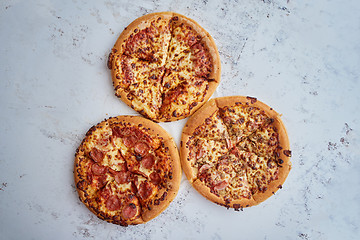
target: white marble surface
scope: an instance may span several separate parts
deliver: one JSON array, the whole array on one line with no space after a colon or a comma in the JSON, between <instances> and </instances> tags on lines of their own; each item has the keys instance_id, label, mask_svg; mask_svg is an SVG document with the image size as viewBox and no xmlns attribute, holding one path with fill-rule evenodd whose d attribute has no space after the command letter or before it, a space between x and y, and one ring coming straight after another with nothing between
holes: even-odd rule
<instances>
[{"instance_id":1,"label":"white marble surface","mask_svg":"<svg viewBox=\"0 0 360 240\"><path fill-rule=\"evenodd\" d=\"M179 0L127 1L115 0L93 1L78 0L68 1L42 0L36 1L4 0L0 3L0 208L0 239L360 239L360 82L360 3L356 0L302 0L277 0L201 1ZM255 96L283 114L291 142L293 168L282 190L263 204L237 212L216 205L204 199L190 186L184 176L179 193L174 202L159 217L144 225L125 228L104 222L94 217L78 199L74 186L72 173L74 152L88 129L103 119L112 116L136 113L115 97L106 63L109 51L120 33L132 20L147 13L167 10L176 11L198 21L214 38L218 46L222 63L222 81L214 96L241 95ZM180 132L185 120L161 125L179 142Z\"/></svg>"}]
</instances>

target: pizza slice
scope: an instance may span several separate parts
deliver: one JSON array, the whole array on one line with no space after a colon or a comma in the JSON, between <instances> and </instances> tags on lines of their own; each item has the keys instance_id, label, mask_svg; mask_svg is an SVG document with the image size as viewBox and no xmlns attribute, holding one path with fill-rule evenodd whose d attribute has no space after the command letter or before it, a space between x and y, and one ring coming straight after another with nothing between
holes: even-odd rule
<instances>
[{"instance_id":1,"label":"pizza slice","mask_svg":"<svg viewBox=\"0 0 360 240\"><path fill-rule=\"evenodd\" d=\"M149 62L158 63L160 67L164 65L167 57L167 53L171 37L170 20L173 14L167 14L165 13L160 16L156 14L150 14L145 17L136 20L128 26L125 30L120 36L116 44L115 43L115 48L120 45L122 50L122 54L129 56L133 56L139 59L148 61Z\"/></svg>"},{"instance_id":2,"label":"pizza slice","mask_svg":"<svg viewBox=\"0 0 360 240\"><path fill-rule=\"evenodd\" d=\"M254 199L252 195L251 188L246 172L247 164L240 156L231 149L222 153L210 163L201 164L202 162L198 160L198 165L194 165L192 171L195 172L197 171L197 175L195 179L188 178L196 189L207 198L221 205L230 206L236 209L254 204ZM188 171L185 167L184 171L187 173Z\"/></svg>"},{"instance_id":3,"label":"pizza slice","mask_svg":"<svg viewBox=\"0 0 360 240\"><path fill-rule=\"evenodd\" d=\"M214 167L222 156L227 153L228 149L225 141L218 141L190 136L183 135L182 139L183 149L182 155L187 156L186 158L187 164L182 167L188 169L184 172L188 174L188 178L193 180L197 179L199 174L203 171L208 168Z\"/></svg>"},{"instance_id":4,"label":"pizza slice","mask_svg":"<svg viewBox=\"0 0 360 240\"><path fill-rule=\"evenodd\" d=\"M209 82L202 78L193 78L188 81L183 83L168 91L164 91L162 97L162 107L161 105L158 121L171 121L181 119L187 116L192 112L199 108L206 100L206 96L209 89Z\"/></svg>"},{"instance_id":5,"label":"pizza slice","mask_svg":"<svg viewBox=\"0 0 360 240\"><path fill-rule=\"evenodd\" d=\"M211 74L214 60L211 55L210 47L211 49L211 43L207 41L207 37L203 34L198 34L196 31L197 27L192 23L186 19L175 17L174 18L178 20L172 22L172 37L170 42L167 61L165 66L167 73L164 77L163 82L164 89L171 89L185 81L186 81L194 77L199 77L207 79L214 78Z\"/></svg>"},{"instance_id":6,"label":"pizza slice","mask_svg":"<svg viewBox=\"0 0 360 240\"><path fill-rule=\"evenodd\" d=\"M152 70L149 74L147 73L136 82L135 82L129 86L129 90L127 96L127 100L131 101L131 107L135 110L146 116L151 119L157 119L162 105L162 89L161 80L164 72L164 68L158 68ZM151 99L151 101L148 100Z\"/></svg>"},{"instance_id":7,"label":"pizza slice","mask_svg":"<svg viewBox=\"0 0 360 240\"><path fill-rule=\"evenodd\" d=\"M234 102L229 98L217 98L217 105L220 110L220 115L228 129L229 133L232 137L233 142L236 143L247 137L258 129L265 125L269 124L273 120L266 114L264 110L255 106L250 106L245 102ZM233 102L230 105L229 102Z\"/></svg>"},{"instance_id":8,"label":"pizza slice","mask_svg":"<svg viewBox=\"0 0 360 240\"><path fill-rule=\"evenodd\" d=\"M275 157L280 154L278 152L281 150L279 138L279 134L274 126L270 124L262 127L239 142L238 141L237 148L250 152L255 153L257 156L269 158Z\"/></svg>"},{"instance_id":9,"label":"pizza slice","mask_svg":"<svg viewBox=\"0 0 360 240\"><path fill-rule=\"evenodd\" d=\"M246 156L246 161L248 165L247 174L251 188L251 191L253 195L259 192L264 193L268 187L270 182L278 179L279 167L277 163L274 158L260 157L253 153L248 152L244 152L243 155Z\"/></svg>"},{"instance_id":10,"label":"pizza slice","mask_svg":"<svg viewBox=\"0 0 360 240\"><path fill-rule=\"evenodd\" d=\"M183 134L189 135L195 137L218 141L225 141L226 143L227 149L231 149L233 145L229 134L226 126L221 117L220 112L216 104L215 100L211 100L194 114L191 117L183 129Z\"/></svg>"}]
</instances>

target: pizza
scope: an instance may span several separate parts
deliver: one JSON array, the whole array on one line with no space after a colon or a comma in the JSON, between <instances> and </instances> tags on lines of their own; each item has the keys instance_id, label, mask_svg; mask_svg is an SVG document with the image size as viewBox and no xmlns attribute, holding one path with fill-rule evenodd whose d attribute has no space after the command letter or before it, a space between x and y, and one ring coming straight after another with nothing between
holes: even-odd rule
<instances>
[{"instance_id":1,"label":"pizza","mask_svg":"<svg viewBox=\"0 0 360 240\"><path fill-rule=\"evenodd\" d=\"M174 121L188 117L204 104L214 92L220 81L220 57L213 38L195 21L177 13L169 12L160 12L145 15L132 22L120 35L110 53L107 64L111 73L116 96L145 117L157 122Z\"/></svg>"},{"instance_id":2,"label":"pizza","mask_svg":"<svg viewBox=\"0 0 360 240\"><path fill-rule=\"evenodd\" d=\"M91 127L76 152L75 157L74 175L76 187L81 201L95 214L100 218L109 222L124 226L144 223L158 216L170 203L175 197L179 188L181 176L181 166L178 151L171 136L157 124L141 117L133 116L118 116L103 121L95 126Z\"/></svg>"},{"instance_id":3,"label":"pizza","mask_svg":"<svg viewBox=\"0 0 360 240\"><path fill-rule=\"evenodd\" d=\"M212 99L190 117L183 129L180 147L180 155L183 171L194 188L206 198L220 205L237 210L256 205L273 195L277 190L281 188L291 168L289 144L287 133L278 113L265 104L252 97L234 96L225 97Z\"/></svg>"}]
</instances>

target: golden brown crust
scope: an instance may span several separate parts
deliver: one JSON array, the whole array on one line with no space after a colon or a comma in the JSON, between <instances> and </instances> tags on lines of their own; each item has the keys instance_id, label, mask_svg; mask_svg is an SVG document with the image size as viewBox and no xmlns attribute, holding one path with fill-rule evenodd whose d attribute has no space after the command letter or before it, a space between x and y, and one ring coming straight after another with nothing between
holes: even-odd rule
<instances>
[{"instance_id":1,"label":"golden brown crust","mask_svg":"<svg viewBox=\"0 0 360 240\"><path fill-rule=\"evenodd\" d=\"M121 99L125 103L144 116L156 122L165 122L176 121L190 116L200 108L212 95L220 82L221 72L221 68L220 57L214 40L209 33L205 30L195 21L183 15L172 12L160 12L145 15L133 21L120 35L115 44L109 57L108 65L111 70L111 74L115 91L115 95ZM183 91L183 94L188 94L188 96L195 96L196 92L191 91L201 91L201 98L193 100L195 102L186 101L185 105L174 105L180 114L173 114L173 112L160 112L161 104L156 105L161 99L149 102L137 98L133 91L127 89L128 83L124 83L124 77L127 73L119 64L122 55L126 50L126 42L134 34L148 27L152 22L160 18L166 22L168 21L170 26L170 30L175 27L184 24L192 28L198 35L200 44L204 45L209 56L211 64L210 73L204 78L207 82L206 88L199 89L195 87L193 90ZM165 67L166 57L163 61L153 63L146 67L151 73L154 68L162 69ZM161 86L151 92L160 92L164 93ZM164 73L158 75L159 79L164 77ZM150 91L142 89L145 93ZM150 96L144 99L153 98ZM162 99L163 102L167 100Z\"/></svg>"},{"instance_id":2,"label":"golden brown crust","mask_svg":"<svg viewBox=\"0 0 360 240\"><path fill-rule=\"evenodd\" d=\"M270 107L264 103L260 101L257 100L257 98L246 96L225 96L227 97L222 97L216 98L216 103L219 108L222 108L228 106L232 106L236 104L237 103L244 103L250 106L260 108L260 109L265 111L267 116L271 118L278 118L280 117L278 113Z\"/></svg>"},{"instance_id":3,"label":"golden brown crust","mask_svg":"<svg viewBox=\"0 0 360 240\"><path fill-rule=\"evenodd\" d=\"M204 183L198 179L196 179L192 184L195 189L202 195L209 200L215 203L226 207L230 207L235 209L239 209L256 205L259 203L257 202L256 202L254 198L246 199L248 198L243 198L235 200L230 201L232 202L227 202L222 198L212 193L208 187L204 185Z\"/></svg>"},{"instance_id":4,"label":"golden brown crust","mask_svg":"<svg viewBox=\"0 0 360 240\"><path fill-rule=\"evenodd\" d=\"M147 14L136 19L127 26L120 35L117 40L114 46L114 48L118 50L119 52L123 52L124 51L123 47L123 43L128 39L131 34L133 34L134 30L137 29L141 30L149 26L149 23L154 20L160 17L170 20L173 16L173 12L156 12L158 13L153 13Z\"/></svg>"},{"instance_id":5,"label":"golden brown crust","mask_svg":"<svg viewBox=\"0 0 360 240\"><path fill-rule=\"evenodd\" d=\"M161 212L165 210L175 197L179 189L181 174L180 160L177 148L171 136L162 128L157 124L145 118L134 116L119 116L105 120L93 127L87 132L85 137L76 152L74 166L74 178L78 194L80 199L88 208L92 212L101 219L115 224L119 224L124 226L144 223L158 216ZM136 214L130 220L121 218L122 210L114 215L108 210L104 210L104 206L97 202L92 201L95 198L88 198L92 194L101 194L101 189L93 190L92 186L93 182L89 182L88 173L91 166L96 163L89 158L88 144L93 144L92 138L100 132L102 133L119 126L135 127L142 131L146 132L147 136L160 140L161 146L159 149L164 153L170 167L168 172L165 172L166 178L166 182L162 186L154 197L150 202L151 208L144 206L141 207L137 199L131 196L129 201L135 203L137 206ZM130 194L134 196L138 193L132 192L129 188ZM104 166L110 167L111 162L107 162ZM105 173L108 174L115 171L110 169ZM93 148L94 144L89 146ZM106 186L111 183L107 182ZM110 141L115 141L110 138ZM155 171L157 169L149 171ZM108 180L108 175L106 175Z\"/></svg>"},{"instance_id":6,"label":"golden brown crust","mask_svg":"<svg viewBox=\"0 0 360 240\"><path fill-rule=\"evenodd\" d=\"M183 132L181 136L180 149L180 153L181 163L182 169L190 183L194 183L193 182L197 177L197 170L191 167L191 163L187 162L188 161L187 156L189 156L190 152L189 148L185 146L191 136L184 132Z\"/></svg>"},{"instance_id":7,"label":"golden brown crust","mask_svg":"<svg viewBox=\"0 0 360 240\"><path fill-rule=\"evenodd\" d=\"M278 113L266 104L259 101L255 98L242 96L231 96L227 97L224 97L212 99L201 108L193 115L189 118L188 122L184 126L181 138L181 145L180 154L181 162L185 175L196 190L208 199L218 204L237 209L256 205L264 201L275 193L278 189L282 188L282 185L287 177L291 168L290 156L291 154L289 141L286 129ZM252 107L260 109L270 120L272 128L277 130L279 141L279 149L282 149L277 153L278 173L275 179L272 179L267 185L266 190L260 190L253 193L250 198L246 197L239 198L237 199L225 200L208 187L198 176L199 169L193 166L199 166L194 158L189 155L194 156L193 149L190 149L187 143L196 136L194 132L199 125L203 124L206 119L219 109L230 108L240 105ZM229 144L229 152L233 151L232 149L235 144Z\"/></svg>"}]
</instances>

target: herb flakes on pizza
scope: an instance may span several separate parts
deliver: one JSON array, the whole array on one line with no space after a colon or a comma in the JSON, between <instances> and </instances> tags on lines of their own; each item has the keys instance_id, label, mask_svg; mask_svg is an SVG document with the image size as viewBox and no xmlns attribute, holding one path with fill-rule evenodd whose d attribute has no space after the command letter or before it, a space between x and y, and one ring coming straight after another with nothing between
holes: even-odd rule
<instances>
[{"instance_id":1,"label":"herb flakes on pizza","mask_svg":"<svg viewBox=\"0 0 360 240\"><path fill-rule=\"evenodd\" d=\"M177 13L169 12L160 12L145 15L132 22L120 35L109 55L108 66L111 70L113 83L115 90L115 95L122 99L125 103L144 116L156 122L173 121L185 118L191 115L207 101L216 89L220 81L220 57L213 38L195 21Z\"/></svg>"},{"instance_id":2,"label":"herb flakes on pizza","mask_svg":"<svg viewBox=\"0 0 360 240\"><path fill-rule=\"evenodd\" d=\"M233 208L237 210L259 204L274 194L283 184L291 168L289 144L287 133L278 113L265 104L252 97L231 96L212 99L189 118L182 132L180 148L180 157L183 170L188 179L197 191L210 200L220 205Z\"/></svg>"},{"instance_id":3,"label":"herb flakes on pizza","mask_svg":"<svg viewBox=\"0 0 360 240\"><path fill-rule=\"evenodd\" d=\"M136 116L118 116L103 121L90 129L77 150L75 156L74 174L76 187L81 201L98 217L109 222L124 226L144 223L154 218L164 211L177 194L179 188L181 176L181 166L177 148L171 136L162 128L152 121Z\"/></svg>"}]
</instances>

